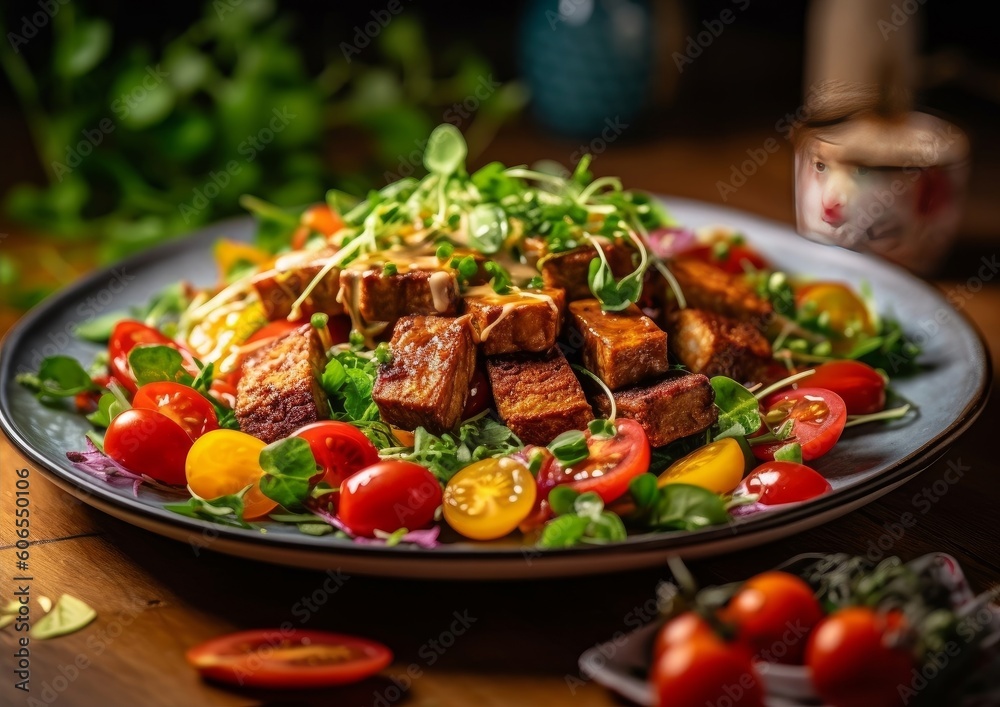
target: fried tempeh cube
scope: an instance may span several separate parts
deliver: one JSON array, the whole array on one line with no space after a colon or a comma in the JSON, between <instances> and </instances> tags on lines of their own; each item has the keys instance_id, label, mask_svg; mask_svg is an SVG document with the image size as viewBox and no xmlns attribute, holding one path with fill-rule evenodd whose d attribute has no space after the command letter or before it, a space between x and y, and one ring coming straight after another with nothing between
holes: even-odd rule
<instances>
[{"instance_id":1,"label":"fried tempeh cube","mask_svg":"<svg viewBox=\"0 0 1000 707\"><path fill-rule=\"evenodd\" d=\"M402 429L411 430L421 426L436 435L454 429L461 419L476 361L476 348L467 317L455 318L415 315L401 318L395 326L390 344L393 359L388 363L380 365L372 393L383 420Z\"/></svg>"},{"instance_id":2,"label":"fried tempeh cube","mask_svg":"<svg viewBox=\"0 0 1000 707\"><path fill-rule=\"evenodd\" d=\"M555 345L560 329L565 301L565 293L562 289L544 288L534 291L527 290L504 295L498 294L488 287L481 287L466 294L464 299L467 313L471 316L471 325L478 335L483 353L487 355L496 355L521 351L532 352L543 352Z\"/></svg>"},{"instance_id":3,"label":"fried tempeh cube","mask_svg":"<svg viewBox=\"0 0 1000 707\"><path fill-rule=\"evenodd\" d=\"M328 417L329 407L327 398L318 381L326 362L323 346L315 329L307 323L249 355L244 362L236 396L235 414L242 430L269 443L288 436L302 426Z\"/></svg>"},{"instance_id":4,"label":"fried tempeh cube","mask_svg":"<svg viewBox=\"0 0 1000 707\"><path fill-rule=\"evenodd\" d=\"M510 354L487 358L487 368L499 417L527 444L546 445L560 434L567 431L584 429L593 418L593 413L580 385L567 360L557 346L542 354Z\"/></svg>"},{"instance_id":5,"label":"fried tempeh cube","mask_svg":"<svg viewBox=\"0 0 1000 707\"><path fill-rule=\"evenodd\" d=\"M707 263L695 259L680 257L668 265L683 293L688 307L704 310L727 317L750 322L759 328L764 328L773 314L773 307L769 302L759 296L741 276L727 273Z\"/></svg>"},{"instance_id":6,"label":"fried tempeh cube","mask_svg":"<svg viewBox=\"0 0 1000 707\"><path fill-rule=\"evenodd\" d=\"M613 390L619 389L659 375L668 370L667 349L667 335L660 329L634 304L619 312L603 311L600 302L595 299L584 299L571 302L569 306L570 320L583 338L582 356L585 367L599 377Z\"/></svg>"},{"instance_id":7,"label":"fried tempeh cube","mask_svg":"<svg viewBox=\"0 0 1000 707\"><path fill-rule=\"evenodd\" d=\"M395 323L402 317L410 315L435 315L449 317L457 316L460 299L458 285L454 272L448 269L399 268L396 272L388 275L380 264L362 269L348 268L342 271L340 276L341 286L340 301L350 309L356 305L359 313L366 321Z\"/></svg>"},{"instance_id":8,"label":"fried tempeh cube","mask_svg":"<svg viewBox=\"0 0 1000 707\"><path fill-rule=\"evenodd\" d=\"M741 382L753 380L772 359L771 346L765 337L751 324L739 321L702 310L688 308L672 313L667 319L671 350L689 370L709 376L724 375Z\"/></svg>"},{"instance_id":9,"label":"fried tempeh cube","mask_svg":"<svg viewBox=\"0 0 1000 707\"><path fill-rule=\"evenodd\" d=\"M272 268L255 276L252 282L260 298L267 318L272 321L288 317L293 304L319 274L332 256L334 251L326 250L314 253L302 251L279 257ZM342 314L344 310L337 300L340 287L338 268L333 268L320 279L302 304L302 314L307 317L320 312L332 315Z\"/></svg>"},{"instance_id":10,"label":"fried tempeh cube","mask_svg":"<svg viewBox=\"0 0 1000 707\"><path fill-rule=\"evenodd\" d=\"M544 284L548 287L561 288L566 291L566 301L571 301L593 297L588 282L589 267L592 260L599 257L594 247L588 245L546 256L539 262ZM624 277L634 270L632 256L635 251L630 246L619 243L607 243L602 246L615 278Z\"/></svg>"},{"instance_id":11,"label":"fried tempeh cube","mask_svg":"<svg viewBox=\"0 0 1000 707\"><path fill-rule=\"evenodd\" d=\"M716 422L718 411L714 404L714 392L707 377L699 374L683 374L671 376L652 384L627 388L613 393L618 416L634 419L642 426L652 447L660 447L680 439L703 431ZM598 412L604 417L610 414L610 401L604 391L595 391L592 399Z\"/></svg>"}]
</instances>

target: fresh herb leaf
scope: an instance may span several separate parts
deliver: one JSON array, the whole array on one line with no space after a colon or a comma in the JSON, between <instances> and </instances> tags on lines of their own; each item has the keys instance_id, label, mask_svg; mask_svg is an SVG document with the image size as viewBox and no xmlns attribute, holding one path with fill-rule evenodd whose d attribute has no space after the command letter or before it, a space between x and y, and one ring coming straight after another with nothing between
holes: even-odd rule
<instances>
[{"instance_id":1,"label":"fresh herb leaf","mask_svg":"<svg viewBox=\"0 0 1000 707\"><path fill-rule=\"evenodd\" d=\"M428 139L423 158L423 163L426 169L433 174L446 177L455 173L463 166L468 152L466 142L460 131L453 125L445 123L434 129Z\"/></svg>"},{"instance_id":2,"label":"fresh herb leaf","mask_svg":"<svg viewBox=\"0 0 1000 707\"><path fill-rule=\"evenodd\" d=\"M97 410L86 416L89 421L96 426L106 428L110 425L110 422L122 412L132 407L120 385L115 381L111 381L108 388L108 392L101 396Z\"/></svg>"},{"instance_id":3,"label":"fresh herb leaf","mask_svg":"<svg viewBox=\"0 0 1000 707\"><path fill-rule=\"evenodd\" d=\"M658 497L657 477L653 474L649 473L644 473L634 478L629 484L629 491L636 506L641 512L651 507Z\"/></svg>"},{"instance_id":4,"label":"fresh herb leaf","mask_svg":"<svg viewBox=\"0 0 1000 707\"><path fill-rule=\"evenodd\" d=\"M99 386L93 382L90 376L76 359L62 354L44 358L37 373L24 373L17 376L16 381L32 391L41 400L47 400L71 397L83 392L99 390Z\"/></svg>"},{"instance_id":5,"label":"fresh herb leaf","mask_svg":"<svg viewBox=\"0 0 1000 707\"><path fill-rule=\"evenodd\" d=\"M659 494L655 504L650 510L649 514L644 520L644 525L652 529L663 530L694 530L728 522L729 518L725 504L719 495L698 486L677 483L667 485L659 489Z\"/></svg>"},{"instance_id":6,"label":"fresh herb leaf","mask_svg":"<svg viewBox=\"0 0 1000 707\"><path fill-rule=\"evenodd\" d=\"M579 492L565 485L558 485L551 489L548 496L549 505L554 515L563 515L574 512L574 506L576 499L580 496Z\"/></svg>"},{"instance_id":7,"label":"fresh herb leaf","mask_svg":"<svg viewBox=\"0 0 1000 707\"><path fill-rule=\"evenodd\" d=\"M543 528L541 536L537 543L538 547L547 549L571 547L580 543L585 535L591 522L588 518L569 514L557 517L547 522Z\"/></svg>"},{"instance_id":8,"label":"fresh herb leaf","mask_svg":"<svg viewBox=\"0 0 1000 707\"><path fill-rule=\"evenodd\" d=\"M309 496L312 478L317 475L317 465L308 442L299 437L290 437L272 443L261 450L259 461L265 473L261 478L259 484L262 493L288 510L299 508Z\"/></svg>"},{"instance_id":9,"label":"fresh herb leaf","mask_svg":"<svg viewBox=\"0 0 1000 707\"><path fill-rule=\"evenodd\" d=\"M559 435L547 446L556 458L566 466L571 466L584 460L590 455L586 437L583 432L576 430L570 430Z\"/></svg>"},{"instance_id":10,"label":"fresh herb leaf","mask_svg":"<svg viewBox=\"0 0 1000 707\"><path fill-rule=\"evenodd\" d=\"M776 450L774 454L775 461L786 461L798 463L802 463L803 459L800 443L794 442L783 446Z\"/></svg>"},{"instance_id":11,"label":"fresh herb leaf","mask_svg":"<svg viewBox=\"0 0 1000 707\"><path fill-rule=\"evenodd\" d=\"M121 321L129 317L129 313L120 311L108 313L80 323L74 327L74 335L81 339L95 343L102 344L107 343L115 326Z\"/></svg>"},{"instance_id":12,"label":"fresh herb leaf","mask_svg":"<svg viewBox=\"0 0 1000 707\"><path fill-rule=\"evenodd\" d=\"M188 517L212 522L228 526L244 528L253 527L243 519L244 504L242 498L248 488L237 494L223 496L213 499L204 499L197 497L193 497L184 503L166 504L163 509Z\"/></svg>"},{"instance_id":13,"label":"fresh herb leaf","mask_svg":"<svg viewBox=\"0 0 1000 707\"><path fill-rule=\"evenodd\" d=\"M555 512L557 505L562 512L544 526L537 546L545 548L569 547L584 542L602 543L622 541L626 538L627 532L621 518L613 512L605 511L602 499L594 492L579 494L569 488L557 486L550 493L549 498Z\"/></svg>"},{"instance_id":14,"label":"fresh herb leaf","mask_svg":"<svg viewBox=\"0 0 1000 707\"><path fill-rule=\"evenodd\" d=\"M482 203L475 206L469 214L468 236L470 245L481 252L488 255L498 252L505 243L508 233L508 218L506 213L499 205L488 203Z\"/></svg>"},{"instance_id":15,"label":"fresh herb leaf","mask_svg":"<svg viewBox=\"0 0 1000 707\"><path fill-rule=\"evenodd\" d=\"M758 401L753 393L734 380L723 376L716 376L711 379L711 384L715 394L715 404L719 410L719 417L713 432L713 439L719 439L749 435L757 431L762 424Z\"/></svg>"},{"instance_id":16,"label":"fresh herb leaf","mask_svg":"<svg viewBox=\"0 0 1000 707\"><path fill-rule=\"evenodd\" d=\"M129 364L138 386L153 382L167 381L189 383L192 379L190 375L184 368L184 360L180 351L173 347L161 345L140 345L134 347L128 355Z\"/></svg>"}]
</instances>

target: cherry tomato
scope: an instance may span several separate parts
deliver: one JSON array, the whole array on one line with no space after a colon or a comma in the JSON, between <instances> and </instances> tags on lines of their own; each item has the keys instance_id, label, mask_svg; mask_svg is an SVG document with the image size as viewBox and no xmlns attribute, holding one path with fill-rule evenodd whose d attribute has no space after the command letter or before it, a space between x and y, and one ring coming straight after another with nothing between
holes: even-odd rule
<instances>
[{"instance_id":1,"label":"cherry tomato","mask_svg":"<svg viewBox=\"0 0 1000 707\"><path fill-rule=\"evenodd\" d=\"M261 688L296 689L343 685L357 682L378 673L392 662L392 652L383 644L352 636L319 631L288 628L244 631L212 639L187 651L186 659L203 677L237 685Z\"/></svg>"},{"instance_id":2,"label":"cherry tomato","mask_svg":"<svg viewBox=\"0 0 1000 707\"><path fill-rule=\"evenodd\" d=\"M701 245L680 254L681 257L698 259L710 264L730 274L745 274L747 265L757 270L767 269L769 265L765 258L752 248L743 244L726 244L720 241L720 245Z\"/></svg>"},{"instance_id":3,"label":"cherry tomato","mask_svg":"<svg viewBox=\"0 0 1000 707\"><path fill-rule=\"evenodd\" d=\"M202 498L211 499L226 495L235 494L250 485L243 497L244 508L243 517L247 519L262 517L277 507L277 503L263 494L258 485L264 472L259 463L260 452L266 446L263 441L240 431L225 429L218 429L209 432L198 439L187 453L185 464L186 483L192 492Z\"/></svg>"},{"instance_id":4,"label":"cherry tomato","mask_svg":"<svg viewBox=\"0 0 1000 707\"><path fill-rule=\"evenodd\" d=\"M793 420L793 439L769 443L752 445L754 456L763 461L772 461L777 450L792 441L797 441L801 447L803 460L808 461L818 458L830 451L839 439L846 424L846 407L842 399L835 393L824 389L811 387L776 392L762 402L765 418L773 430L789 419Z\"/></svg>"},{"instance_id":5,"label":"cherry tomato","mask_svg":"<svg viewBox=\"0 0 1000 707\"><path fill-rule=\"evenodd\" d=\"M856 415L869 414L881 411L885 405L886 396L884 379L875 369L859 361L841 360L822 364L815 369L815 373L802 381L809 386L833 391L843 399L848 415Z\"/></svg>"},{"instance_id":6,"label":"cherry tomato","mask_svg":"<svg viewBox=\"0 0 1000 707\"><path fill-rule=\"evenodd\" d=\"M134 408L155 410L166 416L182 427L192 439L196 440L208 431L218 429L219 425L214 409L208 400L190 387L171 382L153 382L140 387L135 394L132 404Z\"/></svg>"},{"instance_id":7,"label":"cherry tomato","mask_svg":"<svg viewBox=\"0 0 1000 707\"><path fill-rule=\"evenodd\" d=\"M317 204L305 210L300 218L300 223L304 226L312 230L325 236L333 235L343 228L344 223L340 215L335 212L326 204Z\"/></svg>"},{"instance_id":8,"label":"cherry tomato","mask_svg":"<svg viewBox=\"0 0 1000 707\"><path fill-rule=\"evenodd\" d=\"M801 664L810 632L824 617L823 611L810 586L799 577L779 571L761 573L745 582L722 611L721 619L736 626L737 639L746 645L758 659L776 663Z\"/></svg>"},{"instance_id":9,"label":"cherry tomato","mask_svg":"<svg viewBox=\"0 0 1000 707\"><path fill-rule=\"evenodd\" d=\"M346 422L334 421L322 421L307 425L294 432L292 436L301 437L308 442L317 463L325 472L322 480L334 487L339 487L344 480L362 469L379 462L378 450L366 436L356 427Z\"/></svg>"},{"instance_id":10,"label":"cherry tomato","mask_svg":"<svg viewBox=\"0 0 1000 707\"><path fill-rule=\"evenodd\" d=\"M123 320L116 325L109 341L109 368L112 376L118 380L130 393L135 393L138 387L128 361L128 355L136 345L160 345L169 346L179 350L185 355L186 366L192 368L197 374L197 368L194 364L190 354L176 343L158 331L140 322L132 320Z\"/></svg>"},{"instance_id":11,"label":"cherry tomato","mask_svg":"<svg viewBox=\"0 0 1000 707\"><path fill-rule=\"evenodd\" d=\"M187 432L170 418L154 410L134 408L123 412L112 420L105 434L105 451L107 455L130 470L168 484L181 485L185 483L185 458L193 442Z\"/></svg>"},{"instance_id":12,"label":"cherry tomato","mask_svg":"<svg viewBox=\"0 0 1000 707\"><path fill-rule=\"evenodd\" d=\"M80 414L89 414L95 411L99 408L99 400L103 393L100 389L95 391L85 391L76 395L74 401L76 409ZM93 377L93 381L101 388L105 388L109 385L111 378L107 375L98 375Z\"/></svg>"},{"instance_id":13,"label":"cherry tomato","mask_svg":"<svg viewBox=\"0 0 1000 707\"><path fill-rule=\"evenodd\" d=\"M653 664L667 651L688 641L694 640L718 638L716 634L704 617L694 611L687 611L666 622L658 632L654 643L653 656Z\"/></svg>"},{"instance_id":14,"label":"cherry tomato","mask_svg":"<svg viewBox=\"0 0 1000 707\"><path fill-rule=\"evenodd\" d=\"M469 392L462 415L462 419L465 420L476 415L485 410L493 405L493 399L486 373L481 365L477 365L474 370L470 386Z\"/></svg>"},{"instance_id":15,"label":"cherry tomato","mask_svg":"<svg viewBox=\"0 0 1000 707\"><path fill-rule=\"evenodd\" d=\"M566 484L581 493L592 491L597 493L607 505L625 493L631 480L648 470L651 451L646 434L638 422L630 419L619 419L615 421L616 434L609 438L594 437L589 431L585 432L589 453L588 458L570 467L555 463L544 466L538 475L538 487L546 499L549 491L557 485Z\"/></svg>"},{"instance_id":16,"label":"cherry tomato","mask_svg":"<svg viewBox=\"0 0 1000 707\"><path fill-rule=\"evenodd\" d=\"M472 464L459 471L449 481L443 494L443 516L450 526L464 536L476 540L490 540L502 537L513 531L533 509L537 493L535 480L525 464L512 457L486 459Z\"/></svg>"},{"instance_id":17,"label":"cherry tomato","mask_svg":"<svg viewBox=\"0 0 1000 707\"><path fill-rule=\"evenodd\" d=\"M741 644L727 643L714 636L695 635L664 651L653 665L652 676L655 704L659 707L701 707L726 704L735 707L764 707L764 692L762 682L753 666L750 652Z\"/></svg>"},{"instance_id":18,"label":"cherry tomato","mask_svg":"<svg viewBox=\"0 0 1000 707\"><path fill-rule=\"evenodd\" d=\"M658 477L658 486L676 483L695 485L717 493L730 493L742 479L745 466L745 459L739 443L734 438L726 438L711 443L698 449L675 462Z\"/></svg>"},{"instance_id":19,"label":"cherry tomato","mask_svg":"<svg viewBox=\"0 0 1000 707\"><path fill-rule=\"evenodd\" d=\"M835 707L894 707L903 704L897 688L901 685L910 685L915 662L913 655L906 649L894 647L889 643L903 627L903 619L899 612L880 613L870 607L853 607L840 610L829 616L816 627L809 641L806 652L806 660L815 689L825 703Z\"/></svg>"},{"instance_id":20,"label":"cherry tomato","mask_svg":"<svg viewBox=\"0 0 1000 707\"><path fill-rule=\"evenodd\" d=\"M807 466L789 461L773 461L762 464L753 470L736 488L733 496L758 495L758 503L765 505L777 505L805 501L822 495L832 490L830 483L821 475Z\"/></svg>"},{"instance_id":21,"label":"cherry tomato","mask_svg":"<svg viewBox=\"0 0 1000 707\"><path fill-rule=\"evenodd\" d=\"M796 289L795 294L796 306L800 313L809 317L822 317L826 322L826 326L834 335L833 348L835 352L849 351L858 340L875 334L875 329L867 306L851 288L839 282L818 282L807 284Z\"/></svg>"},{"instance_id":22,"label":"cherry tomato","mask_svg":"<svg viewBox=\"0 0 1000 707\"><path fill-rule=\"evenodd\" d=\"M418 529L430 523L442 499L442 490L439 482L427 469L415 463L396 460L385 460L357 472L342 482L340 495L339 518L355 534L374 538L376 530L392 533L401 528Z\"/></svg>"}]
</instances>

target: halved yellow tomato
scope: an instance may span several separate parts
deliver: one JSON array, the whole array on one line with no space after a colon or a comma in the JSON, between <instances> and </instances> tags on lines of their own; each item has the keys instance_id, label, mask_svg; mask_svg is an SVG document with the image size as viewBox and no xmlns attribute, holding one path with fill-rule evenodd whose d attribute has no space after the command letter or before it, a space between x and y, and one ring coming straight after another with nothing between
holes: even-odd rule
<instances>
[{"instance_id":1,"label":"halved yellow tomato","mask_svg":"<svg viewBox=\"0 0 1000 707\"><path fill-rule=\"evenodd\" d=\"M662 487L668 484L677 483L695 485L716 493L727 493L733 490L742 480L745 464L745 459L739 443L733 438L725 438L711 443L698 449L675 462L658 477L658 486Z\"/></svg>"},{"instance_id":2,"label":"halved yellow tomato","mask_svg":"<svg viewBox=\"0 0 1000 707\"><path fill-rule=\"evenodd\" d=\"M850 287L838 282L816 282L801 287L796 290L796 305L799 310L811 316L825 315L827 327L843 340L852 341L875 334L875 330L868 308L864 302Z\"/></svg>"},{"instance_id":3,"label":"halved yellow tomato","mask_svg":"<svg viewBox=\"0 0 1000 707\"><path fill-rule=\"evenodd\" d=\"M277 503L264 495L259 488L259 481L264 472L259 462L260 451L266 446L264 442L248 434L236 430L218 429L206 433L197 440L187 454L185 465L186 480L190 490L201 498L210 499L237 493L250 486L243 498L245 519L259 518L277 507Z\"/></svg>"},{"instance_id":4,"label":"halved yellow tomato","mask_svg":"<svg viewBox=\"0 0 1000 707\"><path fill-rule=\"evenodd\" d=\"M475 463L457 472L447 484L443 498L443 516L450 526L465 537L476 540L490 540L502 537L512 532L531 511L535 502L537 491L535 480L524 463L511 458L490 458Z\"/></svg>"}]
</instances>

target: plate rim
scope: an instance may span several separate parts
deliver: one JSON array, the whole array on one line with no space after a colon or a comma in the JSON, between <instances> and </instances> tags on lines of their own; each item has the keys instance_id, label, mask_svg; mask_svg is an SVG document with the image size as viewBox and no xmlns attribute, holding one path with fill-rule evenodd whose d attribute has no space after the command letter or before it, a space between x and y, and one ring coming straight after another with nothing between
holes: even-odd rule
<instances>
[{"instance_id":1,"label":"plate rim","mask_svg":"<svg viewBox=\"0 0 1000 707\"><path fill-rule=\"evenodd\" d=\"M978 385L960 414L945 429L874 478L830 493L779 513L761 514L735 524L675 533L643 533L619 543L542 550L510 546L479 548L465 544L445 544L429 550L406 546L360 545L346 541L332 542L327 538L272 534L263 541L270 547L361 556L412 559L416 553L428 555L438 561L493 560L499 563L511 559L523 560L525 551L532 553L533 561L544 562L549 558L575 556L600 557L610 553L651 553L700 547L721 539L765 533L860 500L923 470L970 428L985 407L992 391L993 365L984 336L965 311L954 308L938 290L920 278L887 261L876 261L880 267L895 270L946 304L977 342L983 364ZM198 532L210 528L219 536L238 544L257 545L262 541L245 531L175 514L136 498L119 494L96 479L78 477L52 462L21 435L11 413L13 407L7 391L14 375L14 351L48 313L72 301L76 295L108 277L116 269L137 268L200 247L203 241L212 241L223 232L246 227L253 219L249 216L238 216L213 223L188 234L89 273L52 294L19 319L0 341L0 428L19 452L50 474L82 491L86 497L95 496L126 514L142 513L152 520L181 530ZM792 225L712 202L655 194L658 199L672 205L734 213L742 219L751 218L766 227L794 232ZM835 247L849 258L867 256Z\"/></svg>"}]
</instances>

